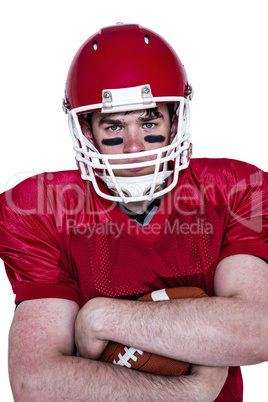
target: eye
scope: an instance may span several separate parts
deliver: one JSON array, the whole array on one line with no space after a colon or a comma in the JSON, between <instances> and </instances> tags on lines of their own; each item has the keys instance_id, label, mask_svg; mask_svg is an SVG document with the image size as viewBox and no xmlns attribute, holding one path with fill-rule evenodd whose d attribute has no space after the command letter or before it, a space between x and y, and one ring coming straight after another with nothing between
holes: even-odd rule
<instances>
[{"instance_id":1,"label":"eye","mask_svg":"<svg viewBox=\"0 0 268 402\"><path fill-rule=\"evenodd\" d=\"M155 123L145 123L144 126L144 128L149 129L151 129L155 127Z\"/></svg>"},{"instance_id":2,"label":"eye","mask_svg":"<svg viewBox=\"0 0 268 402\"><path fill-rule=\"evenodd\" d=\"M116 125L114 125L107 127L107 129L105 130L112 132L114 132L118 130L119 128L120 130L120 126Z\"/></svg>"}]
</instances>

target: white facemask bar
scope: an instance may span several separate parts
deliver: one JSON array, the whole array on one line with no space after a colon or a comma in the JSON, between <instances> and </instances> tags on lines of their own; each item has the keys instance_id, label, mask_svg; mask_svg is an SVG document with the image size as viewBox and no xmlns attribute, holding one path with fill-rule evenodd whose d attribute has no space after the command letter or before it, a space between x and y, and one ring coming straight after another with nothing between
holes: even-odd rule
<instances>
[{"instance_id":1,"label":"white facemask bar","mask_svg":"<svg viewBox=\"0 0 268 402\"><path fill-rule=\"evenodd\" d=\"M124 101L117 101L105 106L102 104L89 105L71 110L68 114L68 119L70 131L72 136L76 153L76 159L81 172L81 177L92 182L96 192L104 198L113 201L125 203L148 200L161 196L174 188L177 183L179 171L189 166L189 158L187 155L190 144L188 131L189 125L189 107L188 100L182 97L161 97L155 98L151 97L149 101L146 98L146 104L141 104L140 99L129 101L127 105ZM116 112L145 109L156 107L158 103L167 103L169 102L181 104L177 111L178 117L178 131L171 145L154 150L128 154L100 154L93 144L86 139L83 134L79 123L78 116L91 111L100 109L106 113ZM155 169L153 174L151 190L147 195L136 197L130 197L125 195L121 189L116 176L114 174L114 170L148 166L155 165ZM167 169L168 161L175 160L173 179L166 188L155 192L159 170L161 164L164 164L164 169ZM96 177L101 177L94 169L100 170L110 177L117 192L118 196L107 194L100 190ZM130 164L126 163L116 165L110 164L108 160L122 159L127 161L127 159L143 158L154 154L157 158L151 161ZM138 175L133 180L139 179ZM116 90L118 94L121 90ZM149 86L142 86L141 88L147 87ZM102 92L107 94L107 91Z\"/></svg>"}]
</instances>

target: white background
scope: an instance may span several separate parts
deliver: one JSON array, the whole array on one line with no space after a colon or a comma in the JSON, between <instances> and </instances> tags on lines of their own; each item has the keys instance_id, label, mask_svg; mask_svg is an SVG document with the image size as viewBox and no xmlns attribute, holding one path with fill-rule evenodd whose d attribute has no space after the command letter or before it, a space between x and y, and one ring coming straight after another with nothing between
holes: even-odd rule
<instances>
[{"instance_id":1,"label":"white background","mask_svg":"<svg viewBox=\"0 0 268 402\"><path fill-rule=\"evenodd\" d=\"M264 170L268 171L267 150L268 124L267 120L268 68L267 45L268 31L266 2L261 0L250 1L230 0L221 1L209 0L173 0L162 2L139 0L132 2L116 0L110 1L58 0L41 2L32 0L15 0L1 5L0 38L1 43L0 68L0 111L1 115L0 166L0 193L24 178L40 172L75 168L74 157L66 120L61 108L65 80L70 63L76 51L87 38L104 26L111 25L117 22L138 23L159 33L175 48L186 68L189 80L196 91L191 107L192 115L191 131L195 157L225 157L244 160L257 165ZM14 298L5 274L2 262L0 262L1 341L0 358L0 383L1 397L4 402L12 401L7 374L7 338L14 307ZM268 362L260 365L244 368L245 402L268 401L268 387L267 382Z\"/></svg>"}]
</instances>

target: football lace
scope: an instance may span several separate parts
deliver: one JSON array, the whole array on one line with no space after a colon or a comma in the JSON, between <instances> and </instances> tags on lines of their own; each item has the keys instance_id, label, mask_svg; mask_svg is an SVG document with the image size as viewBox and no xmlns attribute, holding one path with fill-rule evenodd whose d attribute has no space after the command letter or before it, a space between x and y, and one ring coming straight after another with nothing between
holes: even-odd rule
<instances>
[{"instance_id":1,"label":"football lace","mask_svg":"<svg viewBox=\"0 0 268 402\"><path fill-rule=\"evenodd\" d=\"M134 360L132 361L136 362L138 358L135 354L136 352L140 354L141 356L143 353L143 351L132 347L129 348L125 346L124 349L125 353L123 356L120 352L118 355L118 361L117 363L114 359L113 361L113 365L114 364L127 367L127 368L131 368L132 366L129 362L129 360Z\"/></svg>"}]
</instances>

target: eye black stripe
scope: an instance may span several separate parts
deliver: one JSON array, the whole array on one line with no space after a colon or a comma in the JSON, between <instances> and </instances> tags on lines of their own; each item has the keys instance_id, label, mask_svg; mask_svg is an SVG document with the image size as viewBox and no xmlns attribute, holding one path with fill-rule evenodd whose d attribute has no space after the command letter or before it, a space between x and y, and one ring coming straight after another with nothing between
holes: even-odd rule
<instances>
[{"instance_id":1,"label":"eye black stripe","mask_svg":"<svg viewBox=\"0 0 268 402\"><path fill-rule=\"evenodd\" d=\"M112 146L119 145L123 143L123 139L121 138L111 138L109 139L103 139L102 142L103 145Z\"/></svg>"},{"instance_id":2,"label":"eye black stripe","mask_svg":"<svg viewBox=\"0 0 268 402\"><path fill-rule=\"evenodd\" d=\"M148 135L144 137L144 140L149 143L161 143L165 141L165 137L161 135ZM123 139L121 138L115 137L117 138L104 139L102 140L102 144L108 146L114 146L119 145L123 143Z\"/></svg>"},{"instance_id":3,"label":"eye black stripe","mask_svg":"<svg viewBox=\"0 0 268 402\"><path fill-rule=\"evenodd\" d=\"M161 143L165 141L165 137L161 135L148 135L144 137L144 140L149 143Z\"/></svg>"}]
</instances>

